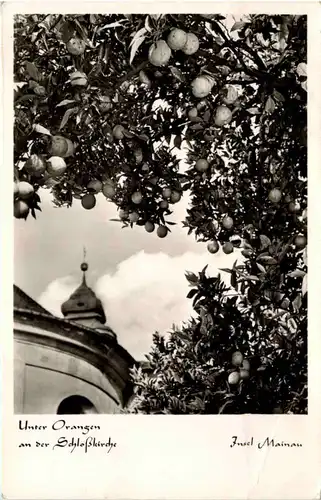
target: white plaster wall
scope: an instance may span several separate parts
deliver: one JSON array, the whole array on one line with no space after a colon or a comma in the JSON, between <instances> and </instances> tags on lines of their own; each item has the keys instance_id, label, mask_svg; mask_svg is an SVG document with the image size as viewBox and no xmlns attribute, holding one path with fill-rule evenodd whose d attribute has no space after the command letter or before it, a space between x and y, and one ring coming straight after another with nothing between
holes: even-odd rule
<instances>
[{"instance_id":1,"label":"white plaster wall","mask_svg":"<svg viewBox=\"0 0 321 500\"><path fill-rule=\"evenodd\" d=\"M117 394L106 377L95 367L83 359L60 350L15 339L15 412L29 414L55 414L61 401L67 397L74 395L79 395L88 398L94 405L99 413L116 413L120 412L120 407L110 396L114 397L118 401Z\"/></svg>"}]
</instances>

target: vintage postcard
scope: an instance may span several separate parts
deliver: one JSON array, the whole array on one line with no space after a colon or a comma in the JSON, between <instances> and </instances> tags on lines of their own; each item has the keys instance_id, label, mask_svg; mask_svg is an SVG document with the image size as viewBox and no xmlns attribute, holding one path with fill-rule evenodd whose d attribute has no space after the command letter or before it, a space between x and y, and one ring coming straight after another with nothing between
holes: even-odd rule
<instances>
[{"instance_id":1,"label":"vintage postcard","mask_svg":"<svg viewBox=\"0 0 321 500\"><path fill-rule=\"evenodd\" d=\"M3 77L1 90L3 107L2 253L1 323L3 363L3 445L2 494L7 500L154 499L313 499L321 497L320 324L320 164L320 8L317 2L196 2L147 2L27 2L2 4Z\"/></svg>"}]
</instances>

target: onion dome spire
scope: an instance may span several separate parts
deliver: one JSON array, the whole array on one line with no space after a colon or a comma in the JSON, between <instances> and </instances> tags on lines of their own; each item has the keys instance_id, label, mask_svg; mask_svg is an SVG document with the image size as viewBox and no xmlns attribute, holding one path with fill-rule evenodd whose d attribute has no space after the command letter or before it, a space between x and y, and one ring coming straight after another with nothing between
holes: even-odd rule
<instances>
[{"instance_id":1,"label":"onion dome spire","mask_svg":"<svg viewBox=\"0 0 321 500\"><path fill-rule=\"evenodd\" d=\"M103 307L101 302L97 297L94 291L87 285L86 278L86 273L88 269L88 265L86 261L86 250L84 247L84 258L80 268L83 273L82 281L80 285L71 295L67 301L62 304L61 309L64 316L68 319L76 320L89 323L89 318L95 318L102 324L106 323L106 319Z\"/></svg>"}]
</instances>

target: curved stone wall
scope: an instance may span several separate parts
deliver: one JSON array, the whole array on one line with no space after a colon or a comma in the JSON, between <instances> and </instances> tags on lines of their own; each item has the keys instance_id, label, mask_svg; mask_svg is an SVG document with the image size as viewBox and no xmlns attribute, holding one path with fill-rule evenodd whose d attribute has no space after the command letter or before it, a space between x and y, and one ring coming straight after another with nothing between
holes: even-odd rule
<instances>
[{"instance_id":1,"label":"curved stone wall","mask_svg":"<svg viewBox=\"0 0 321 500\"><path fill-rule=\"evenodd\" d=\"M80 326L62 320L58 320L20 311L15 317L14 331L15 347L14 379L15 383L15 413L28 414L55 414L63 401L73 396L79 396L91 402L93 412L102 413L119 413L130 395L129 368L134 361L127 352L117 344L113 343L109 346L103 343L95 345L96 339L85 340L90 332ZM71 331L71 335L66 335L65 328ZM34 321L30 321L30 314L34 317Z\"/></svg>"}]
</instances>

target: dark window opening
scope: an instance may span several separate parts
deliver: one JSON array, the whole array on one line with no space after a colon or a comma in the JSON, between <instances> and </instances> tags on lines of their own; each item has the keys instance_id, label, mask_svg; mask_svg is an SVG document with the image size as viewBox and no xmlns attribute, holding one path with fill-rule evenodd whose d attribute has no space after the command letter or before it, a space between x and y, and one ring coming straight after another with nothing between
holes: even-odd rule
<instances>
[{"instance_id":1,"label":"dark window opening","mask_svg":"<svg viewBox=\"0 0 321 500\"><path fill-rule=\"evenodd\" d=\"M77 306L81 306L80 307L85 305L84 302L79 302L78 301Z\"/></svg>"},{"instance_id":2,"label":"dark window opening","mask_svg":"<svg viewBox=\"0 0 321 500\"><path fill-rule=\"evenodd\" d=\"M93 414L98 413L95 407L90 400L85 397L81 396L70 396L63 400L59 405L57 412L57 414Z\"/></svg>"}]
</instances>

